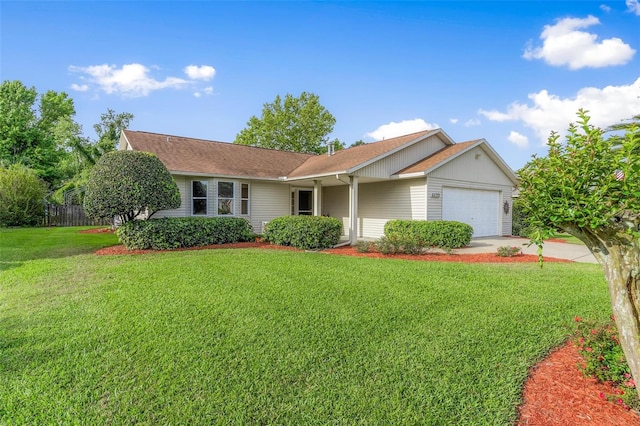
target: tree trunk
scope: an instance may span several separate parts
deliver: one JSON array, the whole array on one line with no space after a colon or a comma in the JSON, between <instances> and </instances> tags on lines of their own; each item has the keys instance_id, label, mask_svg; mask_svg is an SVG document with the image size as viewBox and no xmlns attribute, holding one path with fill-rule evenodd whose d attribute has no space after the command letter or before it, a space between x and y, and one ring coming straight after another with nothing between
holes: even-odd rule
<instances>
[{"instance_id":1,"label":"tree trunk","mask_svg":"<svg viewBox=\"0 0 640 426\"><path fill-rule=\"evenodd\" d=\"M601 265L604 271L611 299L612 309L619 334L620 343L635 382L640 383L640 240L636 237L626 233L621 233L618 228L615 233L611 228L597 233L575 228L567 227L565 230L582 240L587 246Z\"/></svg>"}]
</instances>

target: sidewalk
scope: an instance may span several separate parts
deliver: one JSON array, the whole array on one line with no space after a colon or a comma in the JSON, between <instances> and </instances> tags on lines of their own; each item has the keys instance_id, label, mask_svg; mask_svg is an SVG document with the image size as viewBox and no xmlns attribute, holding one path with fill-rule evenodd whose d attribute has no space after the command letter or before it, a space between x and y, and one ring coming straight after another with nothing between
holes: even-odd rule
<instances>
[{"instance_id":1,"label":"sidewalk","mask_svg":"<svg viewBox=\"0 0 640 426\"><path fill-rule=\"evenodd\" d=\"M537 246L533 245L527 247L529 240L525 238L515 237L488 237L473 239L469 247L454 250L457 253L463 254L467 253L471 254L476 253L495 253L500 246L516 246L522 248L523 253L537 255ZM571 260L576 262L589 263L598 263L586 246L566 243L549 242L545 242L543 248L543 255L547 257L551 257Z\"/></svg>"}]
</instances>

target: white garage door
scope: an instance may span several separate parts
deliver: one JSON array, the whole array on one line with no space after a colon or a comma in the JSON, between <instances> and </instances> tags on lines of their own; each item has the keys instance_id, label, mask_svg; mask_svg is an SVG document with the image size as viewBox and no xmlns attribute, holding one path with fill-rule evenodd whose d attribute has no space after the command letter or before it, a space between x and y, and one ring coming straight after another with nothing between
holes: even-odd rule
<instances>
[{"instance_id":1,"label":"white garage door","mask_svg":"<svg viewBox=\"0 0 640 426\"><path fill-rule=\"evenodd\" d=\"M499 191L480 190L446 187L443 190L443 211L442 215L444 220L451 220L466 223L472 226L474 230L473 237L494 236L499 235L498 224L499 226Z\"/></svg>"}]
</instances>

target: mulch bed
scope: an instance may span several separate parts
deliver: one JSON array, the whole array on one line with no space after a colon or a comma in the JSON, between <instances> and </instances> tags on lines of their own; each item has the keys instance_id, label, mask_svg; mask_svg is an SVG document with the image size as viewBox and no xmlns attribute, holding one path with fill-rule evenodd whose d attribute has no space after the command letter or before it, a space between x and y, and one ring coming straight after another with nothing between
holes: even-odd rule
<instances>
[{"instance_id":1,"label":"mulch bed","mask_svg":"<svg viewBox=\"0 0 640 426\"><path fill-rule=\"evenodd\" d=\"M531 369L530 374L523 391L524 402L519 408L519 419L516 426L533 425L568 425L579 426L584 425L597 426L640 426L640 415L606 400L604 395L615 394L613 387L607 384L598 383L596 379L584 377L577 366L584 362L573 342L567 342Z\"/></svg>"},{"instance_id":2,"label":"mulch bed","mask_svg":"<svg viewBox=\"0 0 640 426\"><path fill-rule=\"evenodd\" d=\"M595 379L585 378L578 368L579 363L584 362L573 343L568 342L532 368L523 391L523 402L519 409L518 426L530 425L543 426L587 425L594 426L640 426L640 415L606 400L602 395L614 393L613 388L606 384L598 383ZM386 255L374 252L360 253L351 245L321 251L324 253L362 257L403 259L441 262L490 263L538 262L538 256L521 254L511 257L500 257L493 253L463 254L428 253L421 255ZM262 242L244 242L246 243L227 244L177 249L171 251L238 248L255 248L299 251L295 248L272 245ZM127 250L122 244L97 250L96 255L123 255L157 253L163 251L151 250ZM546 262L571 262L568 260L544 257ZM80 232L110 232L103 227L98 230L89 230Z\"/></svg>"}]
</instances>

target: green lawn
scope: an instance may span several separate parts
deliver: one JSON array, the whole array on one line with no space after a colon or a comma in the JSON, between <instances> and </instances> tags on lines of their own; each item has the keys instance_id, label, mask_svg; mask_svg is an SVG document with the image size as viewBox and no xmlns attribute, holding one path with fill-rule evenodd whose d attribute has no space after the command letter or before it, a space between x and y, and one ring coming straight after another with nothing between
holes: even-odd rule
<instances>
[{"instance_id":1,"label":"green lawn","mask_svg":"<svg viewBox=\"0 0 640 426\"><path fill-rule=\"evenodd\" d=\"M607 288L597 265L545 263L543 270L535 264L461 264L341 257L327 254L252 249L171 252L151 255L97 256L90 251L115 242L113 234L77 234L77 228L0 230L0 424L513 424L528 368L566 338L575 316L605 319L610 313Z\"/></svg>"},{"instance_id":2,"label":"green lawn","mask_svg":"<svg viewBox=\"0 0 640 426\"><path fill-rule=\"evenodd\" d=\"M556 239L561 239L570 244L583 245L585 244L582 241L575 237L569 234L557 234L553 237Z\"/></svg>"}]
</instances>

